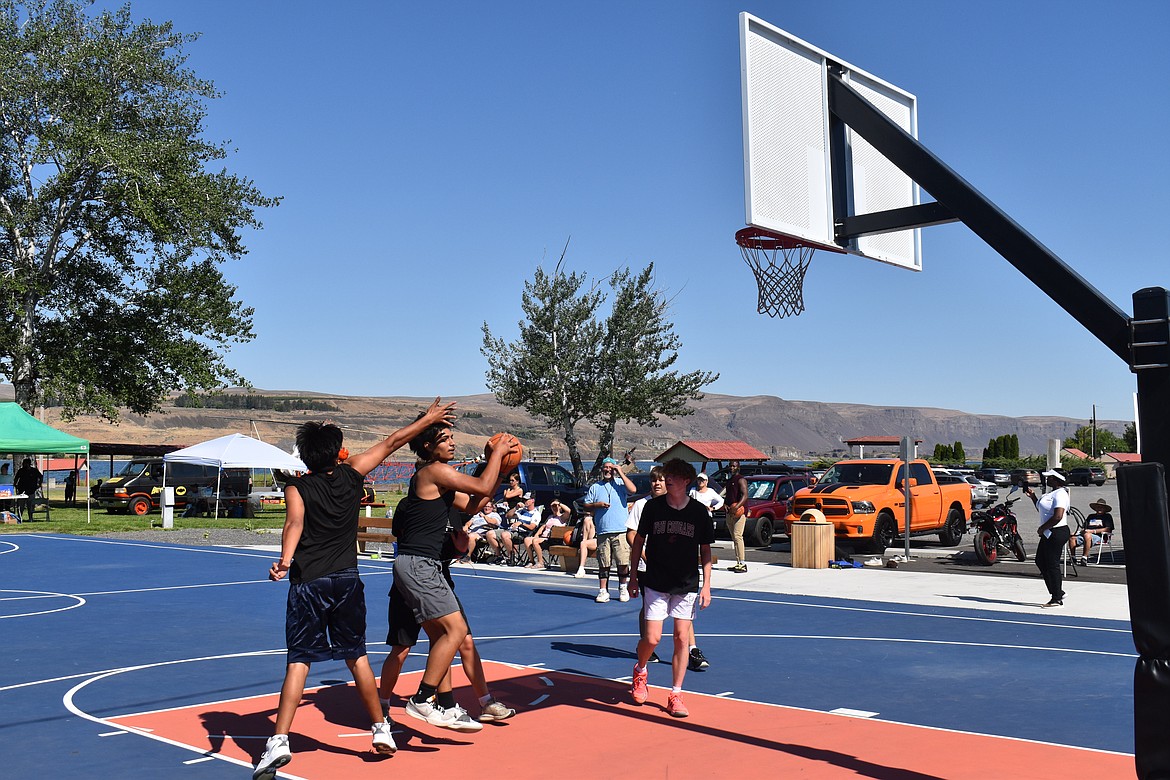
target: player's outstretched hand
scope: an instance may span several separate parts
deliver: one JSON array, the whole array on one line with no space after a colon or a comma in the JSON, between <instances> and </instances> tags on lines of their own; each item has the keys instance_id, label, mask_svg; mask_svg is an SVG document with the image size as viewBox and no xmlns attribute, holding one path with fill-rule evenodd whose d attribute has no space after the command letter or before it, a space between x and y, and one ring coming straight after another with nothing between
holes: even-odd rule
<instances>
[{"instance_id":1,"label":"player's outstretched hand","mask_svg":"<svg viewBox=\"0 0 1170 780\"><path fill-rule=\"evenodd\" d=\"M423 415L432 423L439 423L452 426L457 418L454 412L457 405L456 402L450 402L443 404L440 397L436 397Z\"/></svg>"}]
</instances>

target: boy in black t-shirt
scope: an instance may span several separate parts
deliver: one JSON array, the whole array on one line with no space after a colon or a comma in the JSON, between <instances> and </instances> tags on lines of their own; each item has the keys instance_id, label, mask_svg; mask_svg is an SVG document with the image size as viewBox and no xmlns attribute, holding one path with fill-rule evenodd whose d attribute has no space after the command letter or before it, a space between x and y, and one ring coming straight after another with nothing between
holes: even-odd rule
<instances>
[{"instance_id":1,"label":"boy in black t-shirt","mask_svg":"<svg viewBox=\"0 0 1170 780\"><path fill-rule=\"evenodd\" d=\"M648 674L646 665L661 637L663 620L668 616L673 619L674 647L672 662L673 686L668 698L668 713L674 717L686 717L689 713L682 700L681 691L687 669L690 628L697 609L705 609L710 603L711 554L710 546L714 539L714 529L706 506L688 496L687 489L697 474L691 465L680 459L674 459L663 465L667 494L651 499L644 506L631 551L631 560L638 561L645 545L647 569L641 575L633 567L629 584L629 594L636 596L640 584L645 593L643 606L647 630L637 645L638 661L634 668L631 694L636 704L643 704L648 698ZM701 588L696 560L701 564L703 574Z\"/></svg>"},{"instance_id":2,"label":"boy in black t-shirt","mask_svg":"<svg viewBox=\"0 0 1170 780\"><path fill-rule=\"evenodd\" d=\"M366 620L364 590L358 575L356 549L358 515L364 477L391 454L428 426L452 424L455 403L441 404L437 398L420 418L365 452L340 463L343 435L335 425L311 422L298 427L296 438L299 453L309 473L289 480L285 488L287 515L282 535L281 556L270 568L269 577L276 582L288 575L290 582L286 611L287 668L278 706L275 730L255 768L253 779L273 778L279 768L290 762L289 733L312 661L343 659L352 673L358 691L371 719L373 749L385 755L397 750L391 735L391 723L383 718L374 677L367 659L365 641Z\"/></svg>"}]
</instances>

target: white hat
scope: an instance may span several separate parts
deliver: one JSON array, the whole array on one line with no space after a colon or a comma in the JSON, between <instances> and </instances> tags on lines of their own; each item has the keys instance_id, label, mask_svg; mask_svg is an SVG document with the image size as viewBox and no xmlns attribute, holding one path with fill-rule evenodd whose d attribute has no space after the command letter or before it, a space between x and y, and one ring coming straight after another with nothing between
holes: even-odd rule
<instances>
[{"instance_id":1,"label":"white hat","mask_svg":"<svg viewBox=\"0 0 1170 780\"><path fill-rule=\"evenodd\" d=\"M701 472L696 475L696 480L702 480L707 481L710 479L706 473Z\"/></svg>"},{"instance_id":2,"label":"white hat","mask_svg":"<svg viewBox=\"0 0 1170 780\"><path fill-rule=\"evenodd\" d=\"M1054 477L1058 479L1063 482L1066 482L1067 480L1066 476L1060 472L1056 470L1047 470L1042 473L1042 476L1047 477Z\"/></svg>"}]
</instances>

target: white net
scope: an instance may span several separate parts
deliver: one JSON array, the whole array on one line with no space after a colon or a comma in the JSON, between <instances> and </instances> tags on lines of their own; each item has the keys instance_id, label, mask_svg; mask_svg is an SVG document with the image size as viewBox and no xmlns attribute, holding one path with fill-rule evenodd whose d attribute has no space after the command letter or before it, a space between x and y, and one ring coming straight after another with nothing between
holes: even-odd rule
<instances>
[{"instance_id":1,"label":"white net","mask_svg":"<svg viewBox=\"0 0 1170 780\"><path fill-rule=\"evenodd\" d=\"M758 287L758 312L776 318L799 315L805 308L803 301L803 278L816 248L805 246L786 247L773 245L767 248L759 246L740 246L742 256L755 275Z\"/></svg>"}]
</instances>

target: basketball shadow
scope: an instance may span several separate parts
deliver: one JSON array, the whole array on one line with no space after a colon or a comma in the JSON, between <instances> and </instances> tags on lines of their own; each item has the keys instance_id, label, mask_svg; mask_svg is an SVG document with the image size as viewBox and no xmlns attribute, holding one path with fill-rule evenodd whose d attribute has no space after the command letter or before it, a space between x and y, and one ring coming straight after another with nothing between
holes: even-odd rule
<instances>
[{"instance_id":1,"label":"basketball shadow","mask_svg":"<svg viewBox=\"0 0 1170 780\"><path fill-rule=\"evenodd\" d=\"M554 641L550 644L550 648L555 651L568 653L593 658L607 658L633 660L637 659L637 654L628 650L593 644Z\"/></svg>"}]
</instances>

